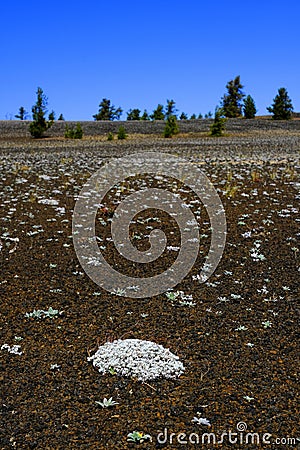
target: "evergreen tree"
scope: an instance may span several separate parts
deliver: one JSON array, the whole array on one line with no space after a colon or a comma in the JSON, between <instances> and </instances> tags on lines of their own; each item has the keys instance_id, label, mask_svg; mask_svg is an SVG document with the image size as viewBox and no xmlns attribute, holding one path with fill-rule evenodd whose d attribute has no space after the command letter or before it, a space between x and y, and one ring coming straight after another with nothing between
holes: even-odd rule
<instances>
[{"instance_id":1,"label":"evergreen tree","mask_svg":"<svg viewBox=\"0 0 300 450\"><path fill-rule=\"evenodd\" d=\"M257 110L253 98L249 95L245 98L243 108L244 115L246 119L250 119L254 118L257 112Z\"/></svg>"},{"instance_id":2,"label":"evergreen tree","mask_svg":"<svg viewBox=\"0 0 300 450\"><path fill-rule=\"evenodd\" d=\"M165 138L169 138L178 133L179 131L176 116L172 116L172 115L167 118L167 119L164 131L164 136Z\"/></svg>"},{"instance_id":3,"label":"evergreen tree","mask_svg":"<svg viewBox=\"0 0 300 450\"><path fill-rule=\"evenodd\" d=\"M197 114L192 114L190 118L190 120L195 120L197 118L196 115Z\"/></svg>"},{"instance_id":4,"label":"evergreen tree","mask_svg":"<svg viewBox=\"0 0 300 450\"><path fill-rule=\"evenodd\" d=\"M187 113L186 115L183 111L180 116L180 120L188 120L188 118Z\"/></svg>"},{"instance_id":5,"label":"evergreen tree","mask_svg":"<svg viewBox=\"0 0 300 450\"><path fill-rule=\"evenodd\" d=\"M164 120L165 118L164 108L163 105L159 104L158 104L157 108L153 111L152 115L150 116L152 120Z\"/></svg>"},{"instance_id":6,"label":"evergreen tree","mask_svg":"<svg viewBox=\"0 0 300 450\"><path fill-rule=\"evenodd\" d=\"M127 114L127 120L139 120L141 119L140 116L141 111L138 109L134 109L132 110L130 109Z\"/></svg>"},{"instance_id":7,"label":"evergreen tree","mask_svg":"<svg viewBox=\"0 0 300 450\"><path fill-rule=\"evenodd\" d=\"M48 120L53 122L55 119L55 112L53 110L49 113Z\"/></svg>"},{"instance_id":8,"label":"evergreen tree","mask_svg":"<svg viewBox=\"0 0 300 450\"><path fill-rule=\"evenodd\" d=\"M65 121L63 114L60 114L60 116L58 118L59 121Z\"/></svg>"},{"instance_id":9,"label":"evergreen tree","mask_svg":"<svg viewBox=\"0 0 300 450\"><path fill-rule=\"evenodd\" d=\"M242 106L241 102L244 97L244 93L242 92L243 86L240 81L240 76L238 76L233 80L229 81L226 86L228 93L224 95L221 102L225 117L232 118L240 117L242 114Z\"/></svg>"},{"instance_id":10,"label":"evergreen tree","mask_svg":"<svg viewBox=\"0 0 300 450\"><path fill-rule=\"evenodd\" d=\"M211 117L213 116L211 111L209 111L209 112L205 114L204 118L207 119L213 118Z\"/></svg>"},{"instance_id":11,"label":"evergreen tree","mask_svg":"<svg viewBox=\"0 0 300 450\"><path fill-rule=\"evenodd\" d=\"M222 108L216 108L215 112L214 121L211 125L210 129L211 131L211 136L219 137L222 136L223 132L225 128L225 124L226 120L224 117L224 112Z\"/></svg>"},{"instance_id":12,"label":"evergreen tree","mask_svg":"<svg viewBox=\"0 0 300 450\"><path fill-rule=\"evenodd\" d=\"M198 119L202 119L203 117L201 113L198 114Z\"/></svg>"},{"instance_id":13,"label":"evergreen tree","mask_svg":"<svg viewBox=\"0 0 300 450\"><path fill-rule=\"evenodd\" d=\"M77 122L75 130L73 127L68 127L70 126L66 125L65 132L65 138L76 139L82 139L83 135L83 131L80 123L78 123Z\"/></svg>"},{"instance_id":14,"label":"evergreen tree","mask_svg":"<svg viewBox=\"0 0 300 450\"><path fill-rule=\"evenodd\" d=\"M165 117L166 119L170 117L171 116L175 116L176 118L176 114L178 110L175 107L175 101L173 100L167 100L167 103Z\"/></svg>"},{"instance_id":15,"label":"evergreen tree","mask_svg":"<svg viewBox=\"0 0 300 450\"><path fill-rule=\"evenodd\" d=\"M19 114L15 115L15 118L22 120L22 121L27 119L28 118L28 114L23 106L22 105L19 109Z\"/></svg>"},{"instance_id":16,"label":"evergreen tree","mask_svg":"<svg viewBox=\"0 0 300 450\"><path fill-rule=\"evenodd\" d=\"M146 109L145 109L141 117L141 120L150 120L149 114L148 113Z\"/></svg>"},{"instance_id":17,"label":"evergreen tree","mask_svg":"<svg viewBox=\"0 0 300 450\"><path fill-rule=\"evenodd\" d=\"M43 136L44 132L52 126L53 121L46 121L45 116L47 112L47 108L48 100L44 94L42 89L38 86L37 93L37 100L36 104L32 108L32 112L33 122L29 125L29 130L31 134L34 138L39 138Z\"/></svg>"},{"instance_id":18,"label":"evergreen tree","mask_svg":"<svg viewBox=\"0 0 300 450\"><path fill-rule=\"evenodd\" d=\"M273 119L276 120L287 120L291 119L293 110L293 107L291 99L289 98L287 90L284 88L279 88L278 93L274 99L273 102L272 106L268 107L267 110L273 114Z\"/></svg>"},{"instance_id":19,"label":"evergreen tree","mask_svg":"<svg viewBox=\"0 0 300 450\"><path fill-rule=\"evenodd\" d=\"M120 140L126 139L127 137L127 135L124 127L122 126L120 126L118 130L117 138Z\"/></svg>"},{"instance_id":20,"label":"evergreen tree","mask_svg":"<svg viewBox=\"0 0 300 450\"><path fill-rule=\"evenodd\" d=\"M101 120L108 120L112 121L116 119L117 120L119 120L121 115L123 111L120 107L116 109L112 104L111 106L111 102L109 99L103 98L100 104L99 105L99 110L97 114L93 115L93 117L96 121Z\"/></svg>"}]
</instances>

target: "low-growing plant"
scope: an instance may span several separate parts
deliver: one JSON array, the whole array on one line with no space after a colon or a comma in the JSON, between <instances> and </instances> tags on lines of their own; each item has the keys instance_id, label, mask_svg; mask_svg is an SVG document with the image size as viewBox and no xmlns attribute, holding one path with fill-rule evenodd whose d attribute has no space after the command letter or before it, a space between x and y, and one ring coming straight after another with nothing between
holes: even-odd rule
<instances>
[{"instance_id":1,"label":"low-growing plant","mask_svg":"<svg viewBox=\"0 0 300 450\"><path fill-rule=\"evenodd\" d=\"M57 316L62 314L64 312L51 308L53 307L49 307L48 311L42 310L34 310L34 311L30 313L26 313L25 316L28 318L34 318L38 319L45 318L53 318Z\"/></svg>"},{"instance_id":2,"label":"low-growing plant","mask_svg":"<svg viewBox=\"0 0 300 450\"><path fill-rule=\"evenodd\" d=\"M65 133L65 138L74 139L82 139L83 135L83 131L80 123L77 123L75 130L74 128L67 125L66 124Z\"/></svg>"},{"instance_id":3,"label":"low-growing plant","mask_svg":"<svg viewBox=\"0 0 300 450\"><path fill-rule=\"evenodd\" d=\"M102 402L99 401L95 401L95 403L99 405L103 408L107 408L118 404L120 403L114 401L112 398L113 397L108 398L110 399L104 398Z\"/></svg>"},{"instance_id":4,"label":"low-growing plant","mask_svg":"<svg viewBox=\"0 0 300 450\"><path fill-rule=\"evenodd\" d=\"M141 443L145 441L145 440L149 440L152 441L152 437L148 434L144 434L143 432L134 431L134 432L128 434L127 437L127 441L137 443L137 442Z\"/></svg>"},{"instance_id":5,"label":"low-growing plant","mask_svg":"<svg viewBox=\"0 0 300 450\"><path fill-rule=\"evenodd\" d=\"M127 138L127 135L124 127L122 126L120 126L118 130L117 138L120 140L123 140Z\"/></svg>"},{"instance_id":6,"label":"low-growing plant","mask_svg":"<svg viewBox=\"0 0 300 450\"><path fill-rule=\"evenodd\" d=\"M108 141L110 141L114 140L114 136L112 132L109 132L107 138Z\"/></svg>"}]
</instances>

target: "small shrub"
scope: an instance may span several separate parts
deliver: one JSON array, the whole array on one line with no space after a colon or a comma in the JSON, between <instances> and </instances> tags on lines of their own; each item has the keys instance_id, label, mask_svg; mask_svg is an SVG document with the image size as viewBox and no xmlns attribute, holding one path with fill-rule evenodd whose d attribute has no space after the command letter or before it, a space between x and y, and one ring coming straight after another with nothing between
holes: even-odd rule
<instances>
[{"instance_id":1,"label":"small shrub","mask_svg":"<svg viewBox=\"0 0 300 450\"><path fill-rule=\"evenodd\" d=\"M224 117L224 112L222 108L216 108L215 113L214 121L211 126L210 128L210 132L211 136L219 137L222 136L223 132L225 128L226 119Z\"/></svg>"},{"instance_id":2,"label":"small shrub","mask_svg":"<svg viewBox=\"0 0 300 450\"><path fill-rule=\"evenodd\" d=\"M112 132L109 132L107 138L108 141L110 141L114 140L114 136Z\"/></svg>"},{"instance_id":3,"label":"small shrub","mask_svg":"<svg viewBox=\"0 0 300 450\"><path fill-rule=\"evenodd\" d=\"M120 140L126 139L127 137L127 135L124 127L122 126L120 126L118 131L117 138Z\"/></svg>"},{"instance_id":4,"label":"small shrub","mask_svg":"<svg viewBox=\"0 0 300 450\"><path fill-rule=\"evenodd\" d=\"M67 125L66 124L65 133L65 138L74 139L82 139L83 135L83 131L81 126L80 123L77 123L76 128L70 127Z\"/></svg>"},{"instance_id":5,"label":"small shrub","mask_svg":"<svg viewBox=\"0 0 300 450\"><path fill-rule=\"evenodd\" d=\"M172 116L169 116L166 122L165 128L164 131L164 137L167 138L171 138L173 135L178 134L179 131L177 121L175 116L171 115Z\"/></svg>"}]
</instances>

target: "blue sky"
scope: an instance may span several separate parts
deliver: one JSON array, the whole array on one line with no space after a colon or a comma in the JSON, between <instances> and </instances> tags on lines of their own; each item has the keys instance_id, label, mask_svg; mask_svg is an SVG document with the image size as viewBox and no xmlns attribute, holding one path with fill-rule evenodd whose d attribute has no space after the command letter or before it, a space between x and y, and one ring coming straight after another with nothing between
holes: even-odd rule
<instances>
[{"instance_id":1,"label":"blue sky","mask_svg":"<svg viewBox=\"0 0 300 450\"><path fill-rule=\"evenodd\" d=\"M279 87L286 87L296 111L300 111L300 57L299 34L300 4L297 0L283 2L265 0L241 1L158 1L90 1L82 2L65 0L37 1L2 0L0 8L0 40L1 60L0 83L0 120L13 117L22 105L29 113L36 99L36 88L41 86L49 101L49 110L53 109L58 116L61 112L67 120L92 120L102 98L109 98L116 107L121 106L125 112L132 108L146 109L151 112L160 103L166 104L166 99L174 99L178 109L189 115L214 111L225 91L226 82L240 74L245 93L253 95L259 114L266 114L266 107L270 105Z\"/></svg>"}]
</instances>

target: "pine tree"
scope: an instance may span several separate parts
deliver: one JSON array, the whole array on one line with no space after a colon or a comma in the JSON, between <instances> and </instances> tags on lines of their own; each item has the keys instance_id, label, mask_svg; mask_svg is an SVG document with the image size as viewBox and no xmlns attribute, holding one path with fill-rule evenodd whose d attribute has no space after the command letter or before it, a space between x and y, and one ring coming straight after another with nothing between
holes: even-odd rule
<instances>
[{"instance_id":1,"label":"pine tree","mask_svg":"<svg viewBox=\"0 0 300 450\"><path fill-rule=\"evenodd\" d=\"M19 114L16 114L15 117L16 118L21 120L22 121L27 119L28 118L28 114L23 106L22 105L19 109Z\"/></svg>"},{"instance_id":2,"label":"pine tree","mask_svg":"<svg viewBox=\"0 0 300 450\"><path fill-rule=\"evenodd\" d=\"M238 76L233 80L229 81L226 86L228 93L224 95L221 102L225 117L232 118L240 117L242 114L242 106L241 102L244 97L244 93L242 92L243 86L240 81L240 76Z\"/></svg>"},{"instance_id":3,"label":"pine tree","mask_svg":"<svg viewBox=\"0 0 300 450\"><path fill-rule=\"evenodd\" d=\"M165 138L169 138L178 133L179 131L176 116L172 116L172 115L168 117L167 120L164 131L164 136Z\"/></svg>"},{"instance_id":4,"label":"pine tree","mask_svg":"<svg viewBox=\"0 0 300 450\"><path fill-rule=\"evenodd\" d=\"M141 111L140 110L136 108L137 109L130 109L127 114L127 120L139 120L141 119L140 115Z\"/></svg>"},{"instance_id":5,"label":"pine tree","mask_svg":"<svg viewBox=\"0 0 300 450\"><path fill-rule=\"evenodd\" d=\"M34 138L39 138L43 136L44 132L52 126L53 121L46 121L45 116L47 112L47 107L48 99L44 94L42 89L38 86L37 93L37 100L36 104L32 108L32 112L33 122L29 125L29 130L31 134Z\"/></svg>"},{"instance_id":6,"label":"pine tree","mask_svg":"<svg viewBox=\"0 0 300 450\"><path fill-rule=\"evenodd\" d=\"M63 114L61 113L59 117L58 118L59 121L65 121Z\"/></svg>"},{"instance_id":7,"label":"pine tree","mask_svg":"<svg viewBox=\"0 0 300 450\"><path fill-rule=\"evenodd\" d=\"M167 100L167 103L165 117L166 119L172 116L176 117L176 114L178 110L175 107L175 101L173 100Z\"/></svg>"},{"instance_id":8,"label":"pine tree","mask_svg":"<svg viewBox=\"0 0 300 450\"><path fill-rule=\"evenodd\" d=\"M53 110L49 113L48 120L53 122L55 119L55 112Z\"/></svg>"},{"instance_id":9,"label":"pine tree","mask_svg":"<svg viewBox=\"0 0 300 450\"><path fill-rule=\"evenodd\" d=\"M121 115L123 111L120 106L118 109L114 107L109 99L103 98L100 104L99 105L99 110L97 114L93 115L93 117L96 121L101 120L108 120L112 121L116 119L117 120L119 120Z\"/></svg>"},{"instance_id":10,"label":"pine tree","mask_svg":"<svg viewBox=\"0 0 300 450\"><path fill-rule=\"evenodd\" d=\"M246 119L250 119L254 118L257 112L257 110L253 98L249 95L245 98L243 108L244 115Z\"/></svg>"},{"instance_id":11,"label":"pine tree","mask_svg":"<svg viewBox=\"0 0 300 450\"><path fill-rule=\"evenodd\" d=\"M153 111L152 115L150 116L152 120L164 120L165 118L164 108L162 104L158 104L157 108Z\"/></svg>"},{"instance_id":12,"label":"pine tree","mask_svg":"<svg viewBox=\"0 0 300 450\"><path fill-rule=\"evenodd\" d=\"M188 118L187 113L186 115L183 111L180 116L180 120L188 120Z\"/></svg>"},{"instance_id":13,"label":"pine tree","mask_svg":"<svg viewBox=\"0 0 300 450\"><path fill-rule=\"evenodd\" d=\"M273 114L273 119L276 120L287 120L291 119L293 110L293 107L291 99L289 98L287 90L284 88L280 88L278 89L278 93L276 96L273 101L273 105L267 108L267 110Z\"/></svg>"},{"instance_id":14,"label":"pine tree","mask_svg":"<svg viewBox=\"0 0 300 450\"><path fill-rule=\"evenodd\" d=\"M127 138L127 135L124 127L122 126L120 126L118 130L118 132L117 136L118 140L122 140Z\"/></svg>"},{"instance_id":15,"label":"pine tree","mask_svg":"<svg viewBox=\"0 0 300 450\"><path fill-rule=\"evenodd\" d=\"M149 114L148 113L146 109L145 109L141 117L141 120L150 120Z\"/></svg>"},{"instance_id":16,"label":"pine tree","mask_svg":"<svg viewBox=\"0 0 300 450\"><path fill-rule=\"evenodd\" d=\"M210 129L211 131L211 136L219 137L222 136L223 132L225 128L226 119L224 117L224 112L222 108L216 108L215 112L214 121L211 125Z\"/></svg>"}]
</instances>

